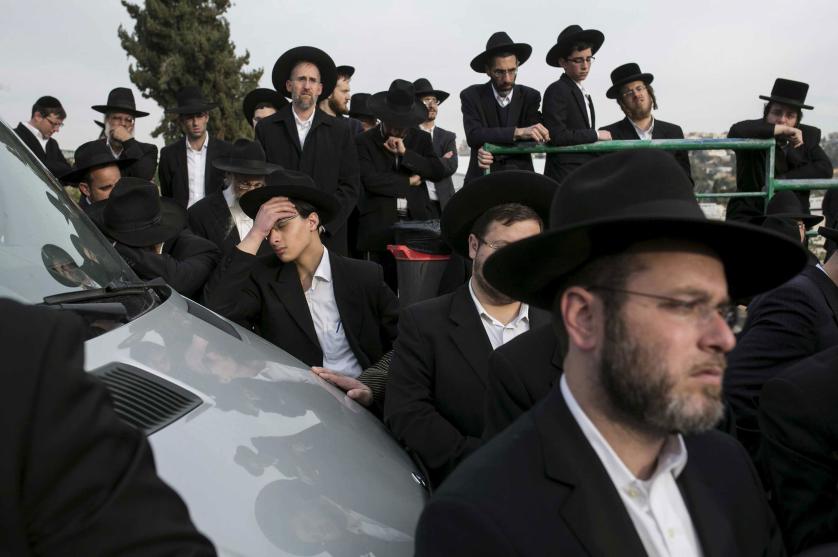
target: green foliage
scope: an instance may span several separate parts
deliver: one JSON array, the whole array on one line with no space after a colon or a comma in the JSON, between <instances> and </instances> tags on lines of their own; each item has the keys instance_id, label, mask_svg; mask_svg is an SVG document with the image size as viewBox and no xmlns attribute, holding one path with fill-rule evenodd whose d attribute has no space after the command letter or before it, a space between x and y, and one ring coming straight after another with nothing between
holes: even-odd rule
<instances>
[{"instance_id":1,"label":"green foliage","mask_svg":"<svg viewBox=\"0 0 838 557\"><path fill-rule=\"evenodd\" d=\"M261 68L246 70L249 60L249 51L241 56L236 56L234 43L230 39L229 24L224 15L231 4L230 0L145 0L145 7L120 0L136 24L132 33L119 26L118 33L122 47L136 63L129 66L129 76L145 98L151 98L164 108L176 106L175 94L182 86L199 85L208 100L219 103L219 108L210 112L209 130L212 135L231 141L239 137L249 137L252 133L241 112L241 103L247 92L256 87L263 72ZM181 133L173 116L164 115L159 125L152 133L155 138L162 134L167 144L180 137Z\"/></svg>"}]
</instances>

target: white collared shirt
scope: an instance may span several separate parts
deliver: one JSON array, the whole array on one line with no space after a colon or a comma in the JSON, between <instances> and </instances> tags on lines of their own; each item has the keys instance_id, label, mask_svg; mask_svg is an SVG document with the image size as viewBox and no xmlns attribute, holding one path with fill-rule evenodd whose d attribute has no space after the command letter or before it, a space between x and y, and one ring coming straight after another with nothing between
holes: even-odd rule
<instances>
[{"instance_id":1,"label":"white collared shirt","mask_svg":"<svg viewBox=\"0 0 838 557\"><path fill-rule=\"evenodd\" d=\"M28 122L22 122L30 131L36 139L40 144L45 153L46 151L46 145L49 139L49 138L44 136L38 129L33 126Z\"/></svg>"},{"instance_id":2,"label":"white collared shirt","mask_svg":"<svg viewBox=\"0 0 838 557\"><path fill-rule=\"evenodd\" d=\"M240 206L239 201L236 197L234 191L234 186L230 185L222 191L222 193L226 201L231 214L232 224L235 225L239 234L240 240L244 240L246 236L253 227L254 221L244 213Z\"/></svg>"},{"instance_id":3,"label":"white collared shirt","mask_svg":"<svg viewBox=\"0 0 838 557\"><path fill-rule=\"evenodd\" d=\"M303 147L307 136L311 128L316 110L317 109L313 110L311 115L308 119L304 121L299 118L296 111L292 107L292 113L294 117L299 137L301 149Z\"/></svg>"},{"instance_id":4,"label":"white collared shirt","mask_svg":"<svg viewBox=\"0 0 838 557\"><path fill-rule=\"evenodd\" d=\"M637 533L649 557L700 557L703 553L690 515L676 482L687 463L687 452L681 434L668 437L658 457L656 469L649 480L638 480L625 465L581 408L569 388L565 374L560 377L560 389L569 410L603 465L626 508Z\"/></svg>"},{"instance_id":5,"label":"white collared shirt","mask_svg":"<svg viewBox=\"0 0 838 557\"><path fill-rule=\"evenodd\" d=\"M585 108L585 112L587 117L587 120L589 127L592 125L592 121L589 102L592 103L592 100L590 100L590 96L587 92L583 85L579 82L574 81L571 79L581 91L584 100L583 104Z\"/></svg>"},{"instance_id":6,"label":"white collared shirt","mask_svg":"<svg viewBox=\"0 0 838 557\"><path fill-rule=\"evenodd\" d=\"M106 137L106 144L110 150L115 159L119 159L120 156L124 149L124 147L118 152L116 152L111 144L110 137Z\"/></svg>"},{"instance_id":7,"label":"white collared shirt","mask_svg":"<svg viewBox=\"0 0 838 557\"><path fill-rule=\"evenodd\" d=\"M529 306L525 303L521 303L518 314L507 324L502 323L490 315L488 313L479 301L474 291L472 284L473 278L468 281L468 286L470 294L487 335L494 350L520 335L528 331L530 327L528 313Z\"/></svg>"},{"instance_id":8,"label":"white collared shirt","mask_svg":"<svg viewBox=\"0 0 838 557\"><path fill-rule=\"evenodd\" d=\"M323 354L323 367L348 376L357 377L363 370L348 343L335 299L329 253L328 249L324 249L323 255L312 279L311 287L304 292L314 326Z\"/></svg>"},{"instance_id":9,"label":"white collared shirt","mask_svg":"<svg viewBox=\"0 0 838 557\"><path fill-rule=\"evenodd\" d=\"M655 123L654 117L652 116L651 124L648 130L643 130L637 126L633 120L629 119L630 122L634 128L640 140L650 140L654 138L652 137Z\"/></svg>"},{"instance_id":10,"label":"white collared shirt","mask_svg":"<svg viewBox=\"0 0 838 557\"><path fill-rule=\"evenodd\" d=\"M430 199L434 201L438 201L438 195L436 189L435 183L428 180L425 180L428 193ZM426 128L420 125L420 129L430 134L432 143L433 141L433 134L435 129L435 125L430 128Z\"/></svg>"},{"instance_id":11,"label":"white collared shirt","mask_svg":"<svg viewBox=\"0 0 838 557\"><path fill-rule=\"evenodd\" d=\"M208 133L205 132L203 145L200 149L196 150L191 147L188 138L184 138L186 146L189 194L187 205L188 208L197 201L203 198L205 194L204 180L205 176L206 160L209 140Z\"/></svg>"},{"instance_id":12,"label":"white collared shirt","mask_svg":"<svg viewBox=\"0 0 838 557\"><path fill-rule=\"evenodd\" d=\"M495 88L493 83L492 85L492 89L496 100L501 108L505 108L511 101L513 96L514 90L514 86L505 97L500 95L498 91Z\"/></svg>"}]
</instances>

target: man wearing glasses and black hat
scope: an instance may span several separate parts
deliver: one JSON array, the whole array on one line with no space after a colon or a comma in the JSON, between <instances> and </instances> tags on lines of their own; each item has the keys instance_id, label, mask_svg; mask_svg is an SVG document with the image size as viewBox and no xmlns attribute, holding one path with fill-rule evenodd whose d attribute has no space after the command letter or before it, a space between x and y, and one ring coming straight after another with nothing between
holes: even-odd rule
<instances>
[{"instance_id":1,"label":"man wearing glasses and black hat","mask_svg":"<svg viewBox=\"0 0 838 557\"><path fill-rule=\"evenodd\" d=\"M66 117L66 113L59 100L51 96L43 96L37 100L32 107L30 120L26 122L21 122L14 130L21 139L44 165L57 177L69 171L70 167L56 141L52 136L60 130Z\"/></svg>"},{"instance_id":2,"label":"man wearing glasses and black hat","mask_svg":"<svg viewBox=\"0 0 838 557\"><path fill-rule=\"evenodd\" d=\"M418 522L416 556L480 555L485 556L620 556L785 555L782 540L751 461L741 446L728 435L712 429L723 414L722 387L726 355L736 343L734 332L745 316L730 304L730 298L757 294L784 282L805 267L805 253L797 243L755 226L707 220L696 201L688 177L670 155L653 151L633 151L598 157L570 175L553 198L549 231L498 250L486 263L486 279L502 293L552 312L557 339L563 353L563 374L546 397L462 464L432 497Z\"/></svg>"},{"instance_id":3,"label":"man wearing glasses and black hat","mask_svg":"<svg viewBox=\"0 0 838 557\"><path fill-rule=\"evenodd\" d=\"M132 91L127 88L118 87L110 91L107 101L104 105L93 105L92 109L105 115L104 124L104 141L115 159L132 159L134 162L123 169L122 176L141 178L147 180L153 180L156 172L158 150L156 145L138 142L134 137L135 118L147 117L149 113L137 110Z\"/></svg>"},{"instance_id":4,"label":"man wearing glasses and black hat","mask_svg":"<svg viewBox=\"0 0 838 557\"><path fill-rule=\"evenodd\" d=\"M595 55L605 41L603 33L594 29L584 29L578 25L570 25L559 34L556 44L549 50L546 59L548 65L563 68L564 74L547 88L544 95L544 123L550 133L550 144L554 146L565 146L591 143L601 140L611 140L610 132L603 130L597 131L593 99L581 83L589 76ZM581 153L547 154L544 174L561 183L568 174L583 164L593 159L595 155Z\"/></svg>"},{"instance_id":5,"label":"man wearing glasses and black hat","mask_svg":"<svg viewBox=\"0 0 838 557\"><path fill-rule=\"evenodd\" d=\"M272 76L274 87L277 91L290 93L292 100L291 105L283 107L275 114L261 121L256 127L256 139L263 145L268 161L286 169L303 172L313 178L313 186L336 197L340 207L336 216L327 226L323 240L325 245L337 253L344 255L348 253L347 229L346 224L349 216L358 201L360 182L355 136L347 122L329 115L317 108L318 99L334 90L337 79L336 67L330 56L316 47L303 46L290 49L280 56L274 66Z\"/></svg>"},{"instance_id":6,"label":"man wearing glasses and black hat","mask_svg":"<svg viewBox=\"0 0 838 557\"><path fill-rule=\"evenodd\" d=\"M178 122L184 134L184 138L164 147L160 153L159 176L161 195L174 200L185 209L190 207L200 199L223 188L222 174L212 164L214 159L229 156L232 146L229 142L217 139L211 139L207 130L209 119L209 111L217 107L217 103L206 101L199 87L189 86L179 90L176 95L177 106L167 109L168 113L177 115Z\"/></svg>"},{"instance_id":7,"label":"man wearing glasses and black hat","mask_svg":"<svg viewBox=\"0 0 838 557\"><path fill-rule=\"evenodd\" d=\"M802 110L814 108L805 104L809 84L782 78L777 78L769 96L760 95L760 99L766 100L763 118L739 122L730 127L728 138L776 139L777 144L775 148L775 179L794 179L831 178L833 174L832 164L820 145L821 129L801 123L803 115ZM737 192L759 192L765 187L765 151L741 151L736 154L737 176ZM763 213L764 202L762 198L730 199L727 208L727 219L745 221ZM799 198L803 209L808 212L810 207L809 191L794 192Z\"/></svg>"},{"instance_id":8,"label":"man wearing glasses and black hat","mask_svg":"<svg viewBox=\"0 0 838 557\"><path fill-rule=\"evenodd\" d=\"M528 60L533 48L528 44L514 42L506 32L496 32L487 41L485 50L471 61L470 66L475 72L488 75L489 83L471 85L460 93L464 129L468 145L471 149L471 158L465 178L466 182L482 174L484 168L491 167L492 171L511 169L533 170L531 154L494 157L481 149L484 143L511 145L515 142L522 141L547 142L550 138L548 131L541 123L540 103L542 95L536 90L516 83L518 68Z\"/></svg>"},{"instance_id":9,"label":"man wearing glasses and black hat","mask_svg":"<svg viewBox=\"0 0 838 557\"><path fill-rule=\"evenodd\" d=\"M427 182L428 192L431 200L438 203L441 209L445 207L448 201L454 193L454 186L451 177L456 172L458 165L458 158L455 134L436 125L436 119L439 107L450 95L445 91L434 89L429 80L425 78L420 78L413 82L415 96L427 108L427 119L418 125L420 129L430 134L435 153L446 167L447 174L440 182Z\"/></svg>"}]
</instances>

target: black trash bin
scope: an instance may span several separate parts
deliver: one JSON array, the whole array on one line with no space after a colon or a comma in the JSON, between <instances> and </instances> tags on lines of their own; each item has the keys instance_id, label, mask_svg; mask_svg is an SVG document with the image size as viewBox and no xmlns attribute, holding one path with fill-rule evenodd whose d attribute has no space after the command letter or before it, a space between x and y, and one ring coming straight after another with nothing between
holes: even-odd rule
<instances>
[{"instance_id":1,"label":"black trash bin","mask_svg":"<svg viewBox=\"0 0 838 557\"><path fill-rule=\"evenodd\" d=\"M416 302L437 296L440 285L440 281L451 257L451 250L441 238L439 219L427 221L401 221L392 226L395 238L395 244L388 245L387 248L397 261L398 293L401 308Z\"/></svg>"}]
</instances>

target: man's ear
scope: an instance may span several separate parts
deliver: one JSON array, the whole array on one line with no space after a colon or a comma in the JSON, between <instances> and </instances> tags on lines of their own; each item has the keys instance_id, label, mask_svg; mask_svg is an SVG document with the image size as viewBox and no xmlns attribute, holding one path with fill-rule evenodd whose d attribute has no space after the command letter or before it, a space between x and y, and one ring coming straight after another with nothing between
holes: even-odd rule
<instances>
[{"instance_id":1,"label":"man's ear","mask_svg":"<svg viewBox=\"0 0 838 557\"><path fill-rule=\"evenodd\" d=\"M560 303L560 309L564 325L568 336L569 346L574 346L579 350L585 352L593 350L600 341L601 317L601 308L592 293L582 287L574 286L567 289L562 295Z\"/></svg>"},{"instance_id":2,"label":"man's ear","mask_svg":"<svg viewBox=\"0 0 838 557\"><path fill-rule=\"evenodd\" d=\"M479 247L479 240L476 235L470 234L468 238L468 244L469 258L474 260Z\"/></svg>"},{"instance_id":3,"label":"man's ear","mask_svg":"<svg viewBox=\"0 0 838 557\"><path fill-rule=\"evenodd\" d=\"M90 196L90 190L88 184L84 182L80 182L78 185L80 191L84 196L89 198Z\"/></svg>"},{"instance_id":4,"label":"man's ear","mask_svg":"<svg viewBox=\"0 0 838 557\"><path fill-rule=\"evenodd\" d=\"M309 230L312 231L318 231L320 227L320 217L316 212L312 212L306 219L308 224Z\"/></svg>"}]
</instances>

